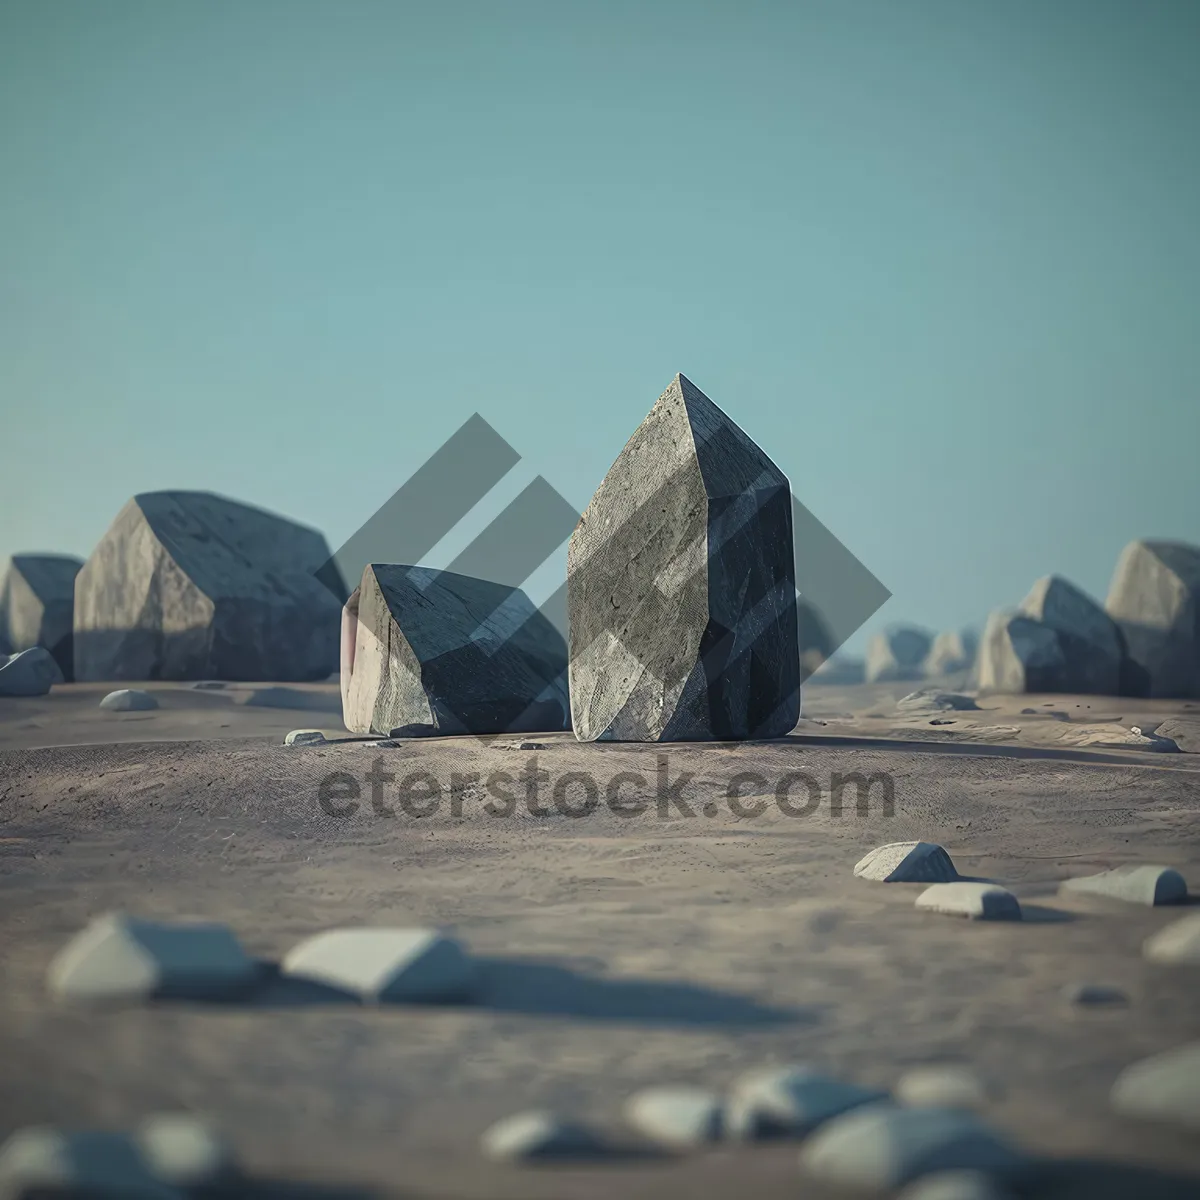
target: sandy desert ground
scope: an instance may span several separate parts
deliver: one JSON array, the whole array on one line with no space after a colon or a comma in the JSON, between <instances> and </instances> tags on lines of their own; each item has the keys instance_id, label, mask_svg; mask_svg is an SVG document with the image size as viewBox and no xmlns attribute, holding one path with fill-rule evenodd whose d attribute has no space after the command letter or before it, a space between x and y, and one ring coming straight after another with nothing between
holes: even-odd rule
<instances>
[{"instance_id":1,"label":"sandy desert ground","mask_svg":"<svg viewBox=\"0 0 1200 1200\"><path fill-rule=\"evenodd\" d=\"M148 685L162 705L151 713L98 710L103 685L66 685L39 699L0 701L0 1064L0 1134L33 1122L126 1126L147 1111L184 1108L212 1115L256 1173L305 1182L317 1194L480 1198L837 1196L801 1176L795 1145L719 1148L673 1159L632 1155L589 1167L500 1168L481 1158L478 1135L494 1120L525 1108L555 1106L616 1128L623 1099L646 1083L681 1082L723 1087L749 1066L806 1060L852 1081L889 1086L916 1063L970 1063L993 1089L985 1117L1031 1152L1074 1161L1029 1177L1025 1196L1200 1196L1200 1147L1193 1131L1114 1115L1107 1094L1120 1069L1140 1058L1200 1038L1200 968L1147 962L1141 942L1181 913L1056 894L1061 879L1134 861L1174 865L1200 891L1200 705L1052 695L982 700L980 711L899 716L894 702L912 685L807 688L805 721L784 741L735 745L583 745L563 734L517 740L440 739L382 746L359 741L283 747L287 730L310 726L342 738L336 686ZM363 1009L279 989L245 1005L170 1005L111 1012L62 1011L48 1002L43 979L50 956L93 915L113 908L153 917L202 915L229 923L253 952L273 961L304 935L339 924L427 923L451 927L485 963L482 998L470 1007ZM969 922L915 911L920 885L873 884L852 876L853 864L874 845L917 838L944 844L962 873L1008 885L1026 908L1023 923ZM366 782L353 815L328 816L318 801L322 779L342 771L362 781L375 761L396 775L428 770L444 788L439 810L423 817L375 814ZM827 782L835 772L888 773L895 807L831 813L828 793L808 816L787 817L769 800L775 780L795 770ZM648 811L561 816L547 795L566 772L586 772L601 787L622 770L643 775ZM545 772L540 796L550 815L488 815L480 778L532 764ZM767 810L747 819L731 812L725 789L739 771L761 775ZM692 772L683 796L693 815L659 816L653 792L660 754L672 780ZM1124 1004L1087 1009L1065 1001L1063 987L1080 981L1120 986ZM1118 732L1169 727L1185 753L1122 747Z\"/></svg>"}]
</instances>

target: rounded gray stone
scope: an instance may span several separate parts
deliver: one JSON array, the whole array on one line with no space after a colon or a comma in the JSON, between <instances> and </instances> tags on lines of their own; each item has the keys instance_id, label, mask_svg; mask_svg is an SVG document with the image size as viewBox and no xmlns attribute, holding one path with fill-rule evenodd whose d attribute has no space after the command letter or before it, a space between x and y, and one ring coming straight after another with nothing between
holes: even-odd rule
<instances>
[{"instance_id":1,"label":"rounded gray stone","mask_svg":"<svg viewBox=\"0 0 1200 1200\"><path fill-rule=\"evenodd\" d=\"M302 941L289 952L281 964L283 975L321 984L352 994L367 1003L432 1003L469 1000L476 982L475 964L458 942L433 928L366 927L328 930Z\"/></svg>"},{"instance_id":2,"label":"rounded gray stone","mask_svg":"<svg viewBox=\"0 0 1200 1200\"><path fill-rule=\"evenodd\" d=\"M546 1110L533 1110L506 1117L489 1128L482 1136L481 1143L484 1154L492 1160L513 1162L586 1157L600 1153L601 1140L582 1124L565 1120Z\"/></svg>"},{"instance_id":3,"label":"rounded gray stone","mask_svg":"<svg viewBox=\"0 0 1200 1200\"><path fill-rule=\"evenodd\" d=\"M28 1127L15 1132L0 1148L0 1200L15 1200L31 1196L85 1196L90 1200L181 1200L181 1193L152 1173L133 1141L124 1134L104 1131L70 1131L47 1127Z\"/></svg>"},{"instance_id":4,"label":"rounded gray stone","mask_svg":"<svg viewBox=\"0 0 1200 1200\"><path fill-rule=\"evenodd\" d=\"M914 903L917 908L942 914L982 920L1021 920L1022 914L1018 900L1011 892L998 885L963 881L934 884L919 895Z\"/></svg>"},{"instance_id":5,"label":"rounded gray stone","mask_svg":"<svg viewBox=\"0 0 1200 1200\"><path fill-rule=\"evenodd\" d=\"M895 1086L895 1095L898 1102L907 1107L938 1108L972 1110L984 1107L988 1098L988 1088L978 1074L971 1068L963 1064L944 1063L917 1066L906 1071Z\"/></svg>"},{"instance_id":6,"label":"rounded gray stone","mask_svg":"<svg viewBox=\"0 0 1200 1200\"><path fill-rule=\"evenodd\" d=\"M890 843L872 850L854 866L854 875L869 880L885 882L910 882L941 883L955 880L959 877L950 856L941 845L920 841Z\"/></svg>"},{"instance_id":7,"label":"rounded gray stone","mask_svg":"<svg viewBox=\"0 0 1200 1200\"><path fill-rule=\"evenodd\" d=\"M899 1193L897 1200L1014 1200L1013 1194L992 1176L985 1172L972 1170L954 1170L934 1173L916 1180Z\"/></svg>"},{"instance_id":8,"label":"rounded gray stone","mask_svg":"<svg viewBox=\"0 0 1200 1200\"><path fill-rule=\"evenodd\" d=\"M714 1092L698 1087L676 1085L650 1087L631 1096L624 1107L625 1117L630 1126L652 1141L673 1148L688 1148L720 1140L724 1132L724 1113L721 1098Z\"/></svg>"},{"instance_id":9,"label":"rounded gray stone","mask_svg":"<svg viewBox=\"0 0 1200 1200\"><path fill-rule=\"evenodd\" d=\"M1200 913L1192 913L1170 923L1146 939L1143 945L1143 956L1152 961L1177 964L1200 964Z\"/></svg>"},{"instance_id":10,"label":"rounded gray stone","mask_svg":"<svg viewBox=\"0 0 1200 1200\"><path fill-rule=\"evenodd\" d=\"M1200 1042L1193 1042L1132 1064L1123 1071L1114 1084L1110 1097L1113 1109L1126 1116L1169 1123L1200 1130Z\"/></svg>"},{"instance_id":11,"label":"rounded gray stone","mask_svg":"<svg viewBox=\"0 0 1200 1200\"><path fill-rule=\"evenodd\" d=\"M762 1140L772 1138L803 1137L826 1121L856 1107L886 1099L888 1093L826 1077L803 1065L760 1068L746 1073L735 1082L726 1101L725 1120L727 1136L739 1140Z\"/></svg>"},{"instance_id":12,"label":"rounded gray stone","mask_svg":"<svg viewBox=\"0 0 1200 1200\"><path fill-rule=\"evenodd\" d=\"M0 696L28 697L47 694L54 685L64 682L64 677L57 663L48 651L42 647L36 646L0 659Z\"/></svg>"},{"instance_id":13,"label":"rounded gray stone","mask_svg":"<svg viewBox=\"0 0 1200 1200\"><path fill-rule=\"evenodd\" d=\"M112 711L147 711L159 708L159 704L157 700L152 694L140 689L120 689L108 693L99 703L99 707Z\"/></svg>"},{"instance_id":14,"label":"rounded gray stone","mask_svg":"<svg viewBox=\"0 0 1200 1200\"><path fill-rule=\"evenodd\" d=\"M288 732L284 741L284 745L308 745L325 744L327 740L321 731L310 729L299 729Z\"/></svg>"},{"instance_id":15,"label":"rounded gray stone","mask_svg":"<svg viewBox=\"0 0 1200 1200\"><path fill-rule=\"evenodd\" d=\"M156 1177L176 1187L185 1188L213 1187L233 1178L236 1173L236 1161L232 1148L216 1129L203 1119L187 1113L160 1113L145 1118L136 1129L134 1139L147 1165Z\"/></svg>"},{"instance_id":16,"label":"rounded gray stone","mask_svg":"<svg viewBox=\"0 0 1200 1200\"><path fill-rule=\"evenodd\" d=\"M1128 994L1121 989L1111 985L1081 982L1066 985L1063 991L1063 998L1070 1004L1086 1007L1118 1006L1128 1003Z\"/></svg>"},{"instance_id":17,"label":"rounded gray stone","mask_svg":"<svg viewBox=\"0 0 1200 1200\"><path fill-rule=\"evenodd\" d=\"M1011 1167L1020 1160L1017 1152L973 1115L957 1110L898 1107L888 1103L863 1107L836 1118L821 1127L806 1142L800 1152L801 1165L813 1178L848 1189L873 1190L896 1189L926 1174L961 1169L990 1171Z\"/></svg>"},{"instance_id":18,"label":"rounded gray stone","mask_svg":"<svg viewBox=\"0 0 1200 1200\"><path fill-rule=\"evenodd\" d=\"M1189 892L1187 882L1179 872L1166 866L1142 864L1121 866L1105 872L1066 879L1060 886L1061 893L1092 894L1149 906L1168 905L1185 901Z\"/></svg>"},{"instance_id":19,"label":"rounded gray stone","mask_svg":"<svg viewBox=\"0 0 1200 1200\"><path fill-rule=\"evenodd\" d=\"M87 1004L132 1003L161 998L188 999L221 999L244 993L259 977L258 965L245 953L234 934L223 925L193 921L156 922L114 913L95 919L57 954L48 968L47 982L51 994L61 1002Z\"/></svg>"}]
</instances>

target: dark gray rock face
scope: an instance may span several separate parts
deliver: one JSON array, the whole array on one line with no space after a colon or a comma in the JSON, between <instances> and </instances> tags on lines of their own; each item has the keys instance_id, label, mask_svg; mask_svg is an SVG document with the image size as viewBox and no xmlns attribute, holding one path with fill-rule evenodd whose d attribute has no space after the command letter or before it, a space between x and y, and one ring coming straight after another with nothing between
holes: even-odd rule
<instances>
[{"instance_id":1,"label":"dark gray rock face","mask_svg":"<svg viewBox=\"0 0 1200 1200\"><path fill-rule=\"evenodd\" d=\"M375 564L366 567L361 583L343 609L341 682L344 724L353 732L404 736L559 731L567 727L566 644L551 622L536 610L523 591L502 584L423 567Z\"/></svg>"},{"instance_id":2,"label":"dark gray rock face","mask_svg":"<svg viewBox=\"0 0 1200 1200\"><path fill-rule=\"evenodd\" d=\"M745 433L686 378L678 374L627 443L592 498L569 542L567 591L572 719L578 739L650 742L762 738L786 735L799 719L801 674L790 488L784 475Z\"/></svg>"},{"instance_id":3,"label":"dark gray rock face","mask_svg":"<svg viewBox=\"0 0 1200 1200\"><path fill-rule=\"evenodd\" d=\"M1122 640L1116 625L1098 604L1068 581L1055 575L1039 579L1017 612L998 612L989 618L980 647L976 668L980 691L1012 694L1060 692L1116 695L1122 663Z\"/></svg>"},{"instance_id":4,"label":"dark gray rock face","mask_svg":"<svg viewBox=\"0 0 1200 1200\"><path fill-rule=\"evenodd\" d=\"M0 696L35 696L47 694L53 685L65 682L56 661L44 647L34 647L9 656L0 656Z\"/></svg>"},{"instance_id":5,"label":"dark gray rock face","mask_svg":"<svg viewBox=\"0 0 1200 1200\"><path fill-rule=\"evenodd\" d=\"M897 625L876 634L868 644L866 659L866 682L887 682L916 680L925 676L924 664L932 646L932 637L927 631L913 626Z\"/></svg>"},{"instance_id":6,"label":"dark gray rock face","mask_svg":"<svg viewBox=\"0 0 1200 1200\"><path fill-rule=\"evenodd\" d=\"M77 576L74 651L76 679L85 680L203 679L304 681L326 678L336 667L340 600L314 575L331 557L323 535L283 518L212 494L196 492L160 492L137 495L125 506Z\"/></svg>"},{"instance_id":7,"label":"dark gray rock face","mask_svg":"<svg viewBox=\"0 0 1200 1200\"><path fill-rule=\"evenodd\" d=\"M72 678L73 668L72 636L75 580L83 561L70 556L42 554L19 554L10 559L0 584L0 652L11 653L39 646L49 650L66 680Z\"/></svg>"},{"instance_id":8,"label":"dark gray rock face","mask_svg":"<svg viewBox=\"0 0 1200 1200\"><path fill-rule=\"evenodd\" d=\"M1108 613L1118 623L1126 645L1120 689L1126 695L1154 697L1200 697L1200 547L1166 541L1136 541L1127 546L1118 561L1105 605Z\"/></svg>"}]
</instances>

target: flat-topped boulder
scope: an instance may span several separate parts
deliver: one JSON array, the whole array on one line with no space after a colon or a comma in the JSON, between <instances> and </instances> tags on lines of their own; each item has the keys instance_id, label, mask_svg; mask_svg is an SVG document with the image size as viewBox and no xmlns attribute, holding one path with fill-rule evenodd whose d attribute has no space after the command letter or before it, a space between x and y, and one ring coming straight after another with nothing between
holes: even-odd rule
<instances>
[{"instance_id":1,"label":"flat-topped boulder","mask_svg":"<svg viewBox=\"0 0 1200 1200\"><path fill-rule=\"evenodd\" d=\"M1061 883L1060 891L1067 894L1090 894L1148 906L1172 905L1186 901L1188 893L1188 884L1179 872L1169 867L1147 864L1131 864L1095 874L1070 878Z\"/></svg>"},{"instance_id":2,"label":"flat-topped boulder","mask_svg":"<svg viewBox=\"0 0 1200 1200\"><path fill-rule=\"evenodd\" d=\"M978 920L1022 920L1022 912L1017 898L1006 889L998 885L969 881L960 881L934 884L916 897L915 906L921 910Z\"/></svg>"},{"instance_id":3,"label":"flat-topped boulder","mask_svg":"<svg viewBox=\"0 0 1200 1200\"><path fill-rule=\"evenodd\" d=\"M878 683L917 680L925 676L924 664L932 648L933 638L928 631L912 625L895 625L874 635L868 643L865 669L866 681Z\"/></svg>"},{"instance_id":4,"label":"flat-topped boulder","mask_svg":"<svg viewBox=\"0 0 1200 1200\"><path fill-rule=\"evenodd\" d=\"M336 669L339 614L344 592L336 596L316 575L331 558L323 535L286 519L214 494L185 491L142 493L126 504L78 574L75 589L74 636L75 677L81 680L189 679L306 681L325 679Z\"/></svg>"},{"instance_id":5,"label":"flat-topped boulder","mask_svg":"<svg viewBox=\"0 0 1200 1200\"><path fill-rule=\"evenodd\" d=\"M784 737L795 726L800 714L801 667L790 486L782 471L730 418L686 378L678 374L624 447L592 498L569 542L567 592L572 723L579 740L658 742Z\"/></svg>"},{"instance_id":6,"label":"flat-topped boulder","mask_svg":"<svg viewBox=\"0 0 1200 1200\"><path fill-rule=\"evenodd\" d=\"M1153 697L1200 697L1200 547L1180 542L1151 540L1131 542L1123 551L1117 563L1105 606L1123 634L1124 650L1121 690L1126 695Z\"/></svg>"},{"instance_id":7,"label":"flat-topped boulder","mask_svg":"<svg viewBox=\"0 0 1200 1200\"><path fill-rule=\"evenodd\" d=\"M569 702L566 692L567 644L548 618L535 608L521 589L448 571L403 565L371 564L342 610L341 685L344 724L351 732L401 736L549 732L567 729Z\"/></svg>"},{"instance_id":8,"label":"flat-topped boulder","mask_svg":"<svg viewBox=\"0 0 1200 1200\"><path fill-rule=\"evenodd\" d=\"M73 677L72 635L76 576L83 561L73 556L49 554L18 554L10 558L0 579L0 648L9 653L41 646L52 654L65 680Z\"/></svg>"}]
</instances>

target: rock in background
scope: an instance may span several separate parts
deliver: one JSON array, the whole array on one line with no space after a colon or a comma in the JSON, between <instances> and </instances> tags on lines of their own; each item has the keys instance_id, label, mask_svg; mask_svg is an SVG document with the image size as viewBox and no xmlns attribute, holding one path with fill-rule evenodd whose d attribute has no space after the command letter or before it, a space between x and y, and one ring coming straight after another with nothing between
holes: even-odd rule
<instances>
[{"instance_id":1,"label":"rock in background","mask_svg":"<svg viewBox=\"0 0 1200 1200\"><path fill-rule=\"evenodd\" d=\"M1135 541L1126 547L1118 561L1105 605L1108 613L1117 623L1124 638L1125 656L1122 668L1121 691L1125 695L1164 698L1200 697L1200 547L1168 541Z\"/></svg>"},{"instance_id":2,"label":"rock in background","mask_svg":"<svg viewBox=\"0 0 1200 1200\"><path fill-rule=\"evenodd\" d=\"M926 678L940 678L970 671L974 665L978 648L978 639L974 631L944 631L935 637L923 664L923 673Z\"/></svg>"},{"instance_id":3,"label":"rock in background","mask_svg":"<svg viewBox=\"0 0 1200 1200\"><path fill-rule=\"evenodd\" d=\"M497 583L430 568L375 564L367 566L360 585L342 610L342 685L344 723L351 732L387 734L399 729L407 733L432 735L551 731L566 729L569 702L562 685L567 669L566 644L551 622L536 610L523 591Z\"/></svg>"},{"instance_id":4,"label":"rock in background","mask_svg":"<svg viewBox=\"0 0 1200 1200\"><path fill-rule=\"evenodd\" d=\"M914 626L896 625L876 634L867 645L865 676L867 682L876 683L917 680L924 676L924 663L931 650L933 638L926 630Z\"/></svg>"},{"instance_id":5,"label":"rock in background","mask_svg":"<svg viewBox=\"0 0 1200 1200\"><path fill-rule=\"evenodd\" d=\"M322 534L270 513L209 493L176 491L136 495L123 509L78 574L75 591L74 640L75 677L81 680L214 679L298 681L324 679L337 667L340 598L314 576L331 557Z\"/></svg>"},{"instance_id":6,"label":"rock in background","mask_svg":"<svg viewBox=\"0 0 1200 1200\"><path fill-rule=\"evenodd\" d=\"M800 666L790 486L784 474L726 414L683 376L678 374L625 446L597 490L569 542L567 582L572 720L579 740L665 741L762 738L786 735L796 724L800 708Z\"/></svg>"},{"instance_id":7,"label":"rock in background","mask_svg":"<svg viewBox=\"0 0 1200 1200\"><path fill-rule=\"evenodd\" d=\"M0 583L0 652L12 653L40 646L48 650L54 658L65 680L73 677L72 637L75 581L83 561L71 556L47 554L19 554L10 558Z\"/></svg>"}]
</instances>

